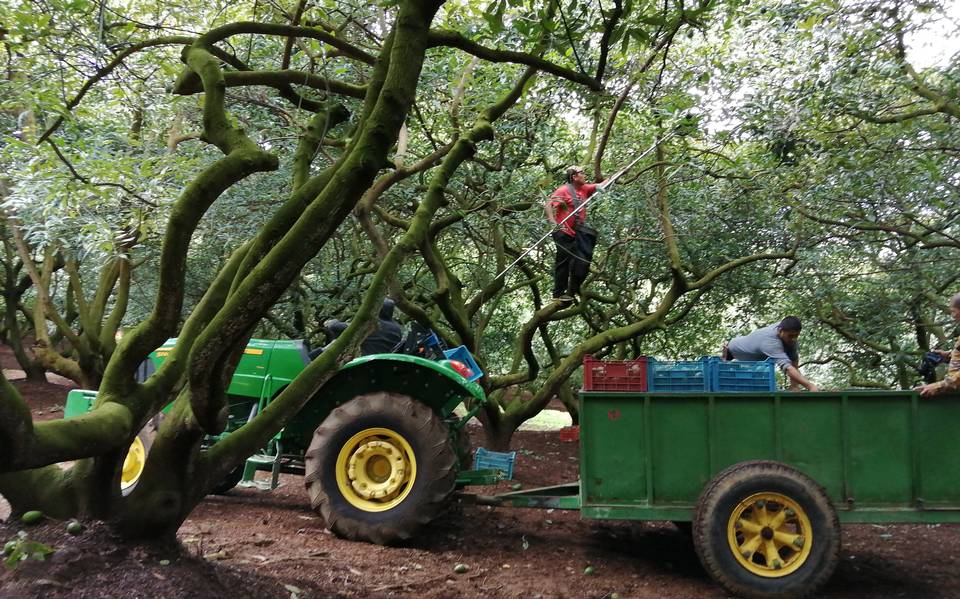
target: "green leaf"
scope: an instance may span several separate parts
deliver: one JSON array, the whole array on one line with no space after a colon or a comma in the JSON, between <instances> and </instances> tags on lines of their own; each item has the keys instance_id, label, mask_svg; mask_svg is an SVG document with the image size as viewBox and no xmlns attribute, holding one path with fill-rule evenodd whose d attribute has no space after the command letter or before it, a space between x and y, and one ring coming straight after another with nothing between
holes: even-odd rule
<instances>
[{"instance_id":1,"label":"green leaf","mask_svg":"<svg viewBox=\"0 0 960 599\"><path fill-rule=\"evenodd\" d=\"M802 30L808 31L814 28L820 21L821 17L817 15L814 15L797 24L797 27Z\"/></svg>"},{"instance_id":2,"label":"green leaf","mask_svg":"<svg viewBox=\"0 0 960 599\"><path fill-rule=\"evenodd\" d=\"M503 16L506 6L505 0L494 0L484 11L483 15L492 33L496 35L503 31Z\"/></svg>"}]
</instances>

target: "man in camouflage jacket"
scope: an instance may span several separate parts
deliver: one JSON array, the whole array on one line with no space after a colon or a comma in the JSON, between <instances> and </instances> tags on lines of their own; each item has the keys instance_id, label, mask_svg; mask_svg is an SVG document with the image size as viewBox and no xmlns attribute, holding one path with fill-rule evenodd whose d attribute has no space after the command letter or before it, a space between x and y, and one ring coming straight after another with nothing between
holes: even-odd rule
<instances>
[{"instance_id":1,"label":"man in camouflage jacket","mask_svg":"<svg viewBox=\"0 0 960 599\"><path fill-rule=\"evenodd\" d=\"M952 351L938 350L933 351L950 360L948 370L943 380L921 386L916 388L921 397L930 397L960 390L960 339L959 337ZM960 322L960 293L954 295L950 303L949 310L951 315L956 322Z\"/></svg>"}]
</instances>

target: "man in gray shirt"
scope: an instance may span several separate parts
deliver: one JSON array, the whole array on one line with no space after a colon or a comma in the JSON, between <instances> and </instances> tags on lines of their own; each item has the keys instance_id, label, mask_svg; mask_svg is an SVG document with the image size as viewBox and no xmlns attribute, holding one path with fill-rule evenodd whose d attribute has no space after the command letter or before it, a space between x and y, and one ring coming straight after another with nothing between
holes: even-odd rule
<instances>
[{"instance_id":1,"label":"man in gray shirt","mask_svg":"<svg viewBox=\"0 0 960 599\"><path fill-rule=\"evenodd\" d=\"M798 391L801 385L811 391L819 391L818 387L803 376L797 366L799 361L797 341L803 325L796 316L788 316L779 323L759 329L747 335L735 337L724 347L723 360L738 360L761 361L772 358L790 380L790 391Z\"/></svg>"}]
</instances>

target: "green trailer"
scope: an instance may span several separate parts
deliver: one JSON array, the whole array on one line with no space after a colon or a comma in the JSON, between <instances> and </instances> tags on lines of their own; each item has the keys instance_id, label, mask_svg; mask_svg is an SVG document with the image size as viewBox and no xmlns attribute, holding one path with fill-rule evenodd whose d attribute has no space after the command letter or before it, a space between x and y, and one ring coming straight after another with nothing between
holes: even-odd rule
<instances>
[{"instance_id":1,"label":"green trailer","mask_svg":"<svg viewBox=\"0 0 960 599\"><path fill-rule=\"evenodd\" d=\"M471 499L485 504L578 509L582 518L610 520L667 520L690 529L697 554L708 573L732 594L749 597L795 597L812 595L831 576L839 559L842 523L936 523L960 521L960 449L960 397L922 399L914 392L858 391L810 393L636 393L582 392L580 396L580 481L567 485Z\"/></svg>"},{"instance_id":2,"label":"green trailer","mask_svg":"<svg viewBox=\"0 0 960 599\"><path fill-rule=\"evenodd\" d=\"M667 520L690 532L697 553L707 572L732 594L748 597L799 597L812 595L831 576L839 559L842 523L935 523L960 521L960 447L955 441L960 425L960 397L921 400L914 392L848 391L811 393L740 392L704 393L581 392L580 399L580 478L567 484L488 496L462 492L461 501L492 505L579 510L582 518L614 520ZM494 482L494 473L469 473L461 427L485 401L482 389L446 364L408 355L383 354L361 358L344 366L260 454L254 455L219 490L225 490L258 470L303 474L311 503L333 531L345 538L385 543L407 538L444 508L457 486ZM307 365L306 352L301 342L252 340L230 385L230 417L226 435L253 417ZM89 410L95 393L74 391L67 400L66 418ZM154 365L161 366L169 345L151 355ZM457 417L452 408L466 401L473 410ZM136 464L137 443L130 453Z\"/></svg>"}]
</instances>

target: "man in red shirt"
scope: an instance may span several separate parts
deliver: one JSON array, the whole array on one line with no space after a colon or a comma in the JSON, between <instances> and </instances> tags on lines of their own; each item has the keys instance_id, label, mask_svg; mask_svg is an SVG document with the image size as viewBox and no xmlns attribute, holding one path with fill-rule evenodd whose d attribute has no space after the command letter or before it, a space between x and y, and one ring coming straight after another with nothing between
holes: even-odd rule
<instances>
[{"instance_id":1,"label":"man in red shirt","mask_svg":"<svg viewBox=\"0 0 960 599\"><path fill-rule=\"evenodd\" d=\"M583 207L551 234L557 249L555 263L553 297L565 301L573 301L572 294L581 294L581 285L587 276L597 238L597 232L586 223L586 207ZM597 184L587 184L583 168L576 166L570 166L565 171L566 183L553 192L545 207L546 217L551 224L558 225L597 190Z\"/></svg>"}]
</instances>

